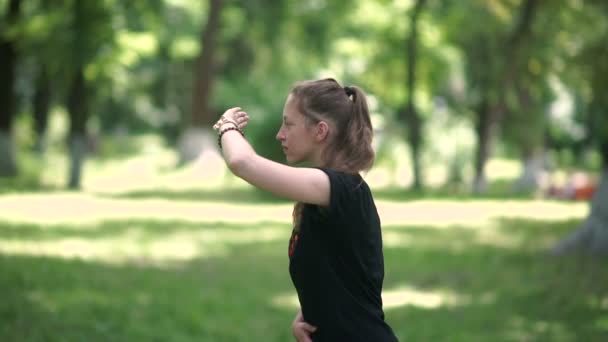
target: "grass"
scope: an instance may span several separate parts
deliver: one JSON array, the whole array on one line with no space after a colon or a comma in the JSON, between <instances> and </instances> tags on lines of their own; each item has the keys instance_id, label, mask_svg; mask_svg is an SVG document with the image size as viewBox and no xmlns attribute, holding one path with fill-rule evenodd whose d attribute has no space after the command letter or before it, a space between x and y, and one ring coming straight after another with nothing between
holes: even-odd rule
<instances>
[{"instance_id":1,"label":"grass","mask_svg":"<svg viewBox=\"0 0 608 342\"><path fill-rule=\"evenodd\" d=\"M298 305L288 273L287 244L289 237L291 204L270 195L260 193L226 175L222 162L212 156L197 165L174 170L175 154L146 140L147 151L129 158L98 158L87 162L82 192L62 192L67 163L64 156L50 154L44 162L22 153L23 174L17 179L0 181L0 341L292 341L290 326ZM581 256L554 259L545 252L558 240L579 224L587 207L582 203L536 201L530 194L511 194L509 183L495 176L485 197L438 189L420 193L372 185L384 177L382 171L370 179L382 217L386 275L383 295L387 320L402 341L608 341L608 262Z\"/></svg>"},{"instance_id":2,"label":"grass","mask_svg":"<svg viewBox=\"0 0 608 342\"><path fill-rule=\"evenodd\" d=\"M0 341L291 341L290 325L296 311L294 292L287 270L288 217L276 219L246 217L232 222L228 216L179 218L180 214L146 218L133 212L132 217L114 218L102 207L96 207L100 215L94 219L73 222L69 213L50 224L25 215L18 219L5 212L0 214L0 290L4 294L0 306ZM581 219L543 220L522 215L516 218L499 213L480 224L457 222L446 227L432 224L412 224L407 217L387 221L384 226L386 275L384 289L386 318L402 341L605 341L608 337L608 273L606 261L583 257L553 258L545 253L554 242L576 226ZM421 204L429 217L444 215L441 202L426 201ZM120 205L147 205L143 198L103 198L104 202L123 201ZM61 208L61 200L53 194L38 194L38 199ZM244 199L231 208L237 217L248 206ZM168 210L186 206L186 202L171 198ZM261 212L277 205L272 203L259 203L254 207ZM463 206L480 207L492 201L462 203ZM405 213L414 204L404 203L402 207ZM37 212L36 202L31 201L31 213ZM5 209L14 200L5 196ZM559 204L563 210L569 210L568 204ZM200 206L211 205L204 201L197 201ZM525 206L541 205L530 201Z\"/></svg>"}]
</instances>

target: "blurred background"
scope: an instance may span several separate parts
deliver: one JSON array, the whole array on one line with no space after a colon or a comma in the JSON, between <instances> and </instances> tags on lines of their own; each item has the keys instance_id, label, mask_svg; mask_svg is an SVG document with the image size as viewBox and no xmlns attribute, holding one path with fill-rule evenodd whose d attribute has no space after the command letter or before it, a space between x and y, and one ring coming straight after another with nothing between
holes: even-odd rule
<instances>
[{"instance_id":1,"label":"blurred background","mask_svg":"<svg viewBox=\"0 0 608 342\"><path fill-rule=\"evenodd\" d=\"M331 77L346 85L356 85L367 91L375 133L376 166L364 175L373 190L383 223L386 265L384 302L388 321L402 341L608 341L608 123L608 2L601 0L481 0L461 1L429 0L128 0L0 0L0 290L5 298L0 304L0 339L8 341L69 340L290 341L290 326L298 306L287 270L287 243L290 235L292 203L258 191L229 173L220 155L211 126L228 107L241 106L251 115L246 137L261 156L284 162L280 146L275 140L286 95L295 81Z\"/></svg>"}]
</instances>

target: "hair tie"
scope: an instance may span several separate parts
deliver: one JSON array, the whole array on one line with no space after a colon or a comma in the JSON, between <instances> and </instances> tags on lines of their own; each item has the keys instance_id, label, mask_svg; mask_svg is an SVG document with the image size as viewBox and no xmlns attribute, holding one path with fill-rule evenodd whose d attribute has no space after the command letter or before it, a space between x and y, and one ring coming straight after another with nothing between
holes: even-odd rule
<instances>
[{"instance_id":1,"label":"hair tie","mask_svg":"<svg viewBox=\"0 0 608 342\"><path fill-rule=\"evenodd\" d=\"M356 94L355 89L349 86L345 86L344 89L345 92L347 96L354 96Z\"/></svg>"}]
</instances>

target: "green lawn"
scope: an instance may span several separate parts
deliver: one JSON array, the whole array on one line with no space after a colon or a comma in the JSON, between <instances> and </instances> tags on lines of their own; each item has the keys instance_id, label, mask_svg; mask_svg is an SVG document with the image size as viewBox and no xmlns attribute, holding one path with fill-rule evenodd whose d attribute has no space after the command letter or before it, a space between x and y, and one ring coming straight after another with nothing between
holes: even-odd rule
<instances>
[{"instance_id":1,"label":"green lawn","mask_svg":"<svg viewBox=\"0 0 608 342\"><path fill-rule=\"evenodd\" d=\"M196 195L170 196L165 205L149 201L155 193L67 198L50 193L25 198L0 195L0 238L0 341L291 341L290 325L296 311L294 292L288 273L287 246L290 230L288 221L289 205L273 201L250 205L247 198L231 205L196 199ZM386 276L384 293L387 319L402 341L608 341L608 262L583 257L553 258L545 254L546 249L580 222L580 205L573 210L574 218L547 219L529 214L537 210L569 211L572 205L531 201L518 200L512 210L495 211L503 202L487 200L449 203L428 201L416 202L379 202L378 206L387 218L384 222ZM463 213L462 219L435 225L433 219L454 216L454 211ZM481 221L472 219L465 213L477 211L495 212ZM211 206L225 207L230 216ZM422 211L413 222L407 216ZM278 208L281 217L275 217L274 208Z\"/></svg>"}]
</instances>

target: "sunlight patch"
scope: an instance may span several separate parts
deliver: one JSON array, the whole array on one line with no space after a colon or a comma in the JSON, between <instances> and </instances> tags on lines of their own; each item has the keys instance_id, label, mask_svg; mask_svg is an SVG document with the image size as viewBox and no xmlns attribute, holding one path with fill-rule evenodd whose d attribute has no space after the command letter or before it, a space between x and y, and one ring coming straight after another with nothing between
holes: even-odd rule
<instances>
[{"instance_id":1,"label":"sunlight patch","mask_svg":"<svg viewBox=\"0 0 608 342\"><path fill-rule=\"evenodd\" d=\"M529 318L520 316L515 316L506 322L508 327L508 336L515 340L538 340L541 336L545 336L549 335L559 337L557 340L576 340L571 331L564 326L564 325L557 322L538 320L533 320Z\"/></svg>"},{"instance_id":2,"label":"sunlight patch","mask_svg":"<svg viewBox=\"0 0 608 342\"><path fill-rule=\"evenodd\" d=\"M105 220L133 219L162 220L180 220L190 222L228 222L237 223L274 222L287 223L291 220L292 205L286 204L266 206L247 204L232 204L217 202L182 201L161 199L117 199L98 197L85 194L60 193L40 195L36 194L24 195L9 195L0 197L0 219L12 222L18 222L44 224L58 224L62 223L77 224L99 223Z\"/></svg>"},{"instance_id":3,"label":"sunlight patch","mask_svg":"<svg viewBox=\"0 0 608 342\"><path fill-rule=\"evenodd\" d=\"M144 244L122 238L116 239L102 239L92 240L77 238L62 239L50 242L30 241L0 241L0 252L4 254L56 257L66 259L78 259L113 264L138 263L164 265L179 261L187 261L198 258L227 255L227 248L220 246L203 250L190 243L177 243L171 240L163 241L156 241Z\"/></svg>"},{"instance_id":4,"label":"sunlight patch","mask_svg":"<svg viewBox=\"0 0 608 342\"><path fill-rule=\"evenodd\" d=\"M394 247L403 247L413 245L414 243L418 244L419 239L415 239L409 235L400 232L390 231L386 231L382 233L383 246L391 248Z\"/></svg>"},{"instance_id":5,"label":"sunlight patch","mask_svg":"<svg viewBox=\"0 0 608 342\"><path fill-rule=\"evenodd\" d=\"M187 261L200 258L224 256L228 255L230 245L269 242L286 239L287 234L284 228L274 228L250 229L202 229L198 231L179 231L152 237L146 234L145 228L131 228L121 234L114 234L109 238L63 238L49 241L5 239L0 241L0 252L6 254L46 256L69 259L73 258L98 261L111 264L136 263L146 263L161 265Z\"/></svg>"},{"instance_id":6,"label":"sunlight patch","mask_svg":"<svg viewBox=\"0 0 608 342\"><path fill-rule=\"evenodd\" d=\"M429 309L433 309L445 306L450 306L461 305L469 301L451 291L446 290L438 291L419 290L412 287L401 287L391 290L383 291L382 295L384 307L386 309L391 309L406 306L410 306Z\"/></svg>"},{"instance_id":7,"label":"sunlight patch","mask_svg":"<svg viewBox=\"0 0 608 342\"><path fill-rule=\"evenodd\" d=\"M453 306L467 304L469 300L450 291L429 291L419 290L412 287L400 287L392 290L385 290L382 294L383 308L387 310L401 307L410 306L428 309L433 309L445 306ZM296 309L300 307L299 301L296 294L284 294L273 297L271 301L274 306L283 308Z\"/></svg>"},{"instance_id":8,"label":"sunlight patch","mask_svg":"<svg viewBox=\"0 0 608 342\"><path fill-rule=\"evenodd\" d=\"M508 233L493 226L485 229L479 230L477 236L476 234L475 242L482 245L487 245L496 247L509 248L515 248L519 247L522 243L524 238L521 234L516 234L512 232Z\"/></svg>"},{"instance_id":9,"label":"sunlight patch","mask_svg":"<svg viewBox=\"0 0 608 342\"><path fill-rule=\"evenodd\" d=\"M89 194L55 193L53 194L16 194L0 196L0 220L15 222L46 224L69 223L83 224L115 219L141 219L180 220L192 222L217 222L248 223L271 222L289 224L293 206L289 204L258 205L252 204L171 200L163 199L122 199L98 197ZM584 203L565 203L534 201L470 201L466 202L448 201L426 201L402 202L376 201L383 227L390 228L403 225L426 226L430 228L447 229L457 224L469 229L479 229L497 218L517 218L549 220L579 219L588 214L588 205Z\"/></svg>"},{"instance_id":10,"label":"sunlight patch","mask_svg":"<svg viewBox=\"0 0 608 342\"><path fill-rule=\"evenodd\" d=\"M276 296L272 298L271 302L274 306L282 308L286 308L291 309L291 308L296 309L300 308L300 305L299 300L296 294L285 294L287 295L282 295Z\"/></svg>"}]
</instances>

